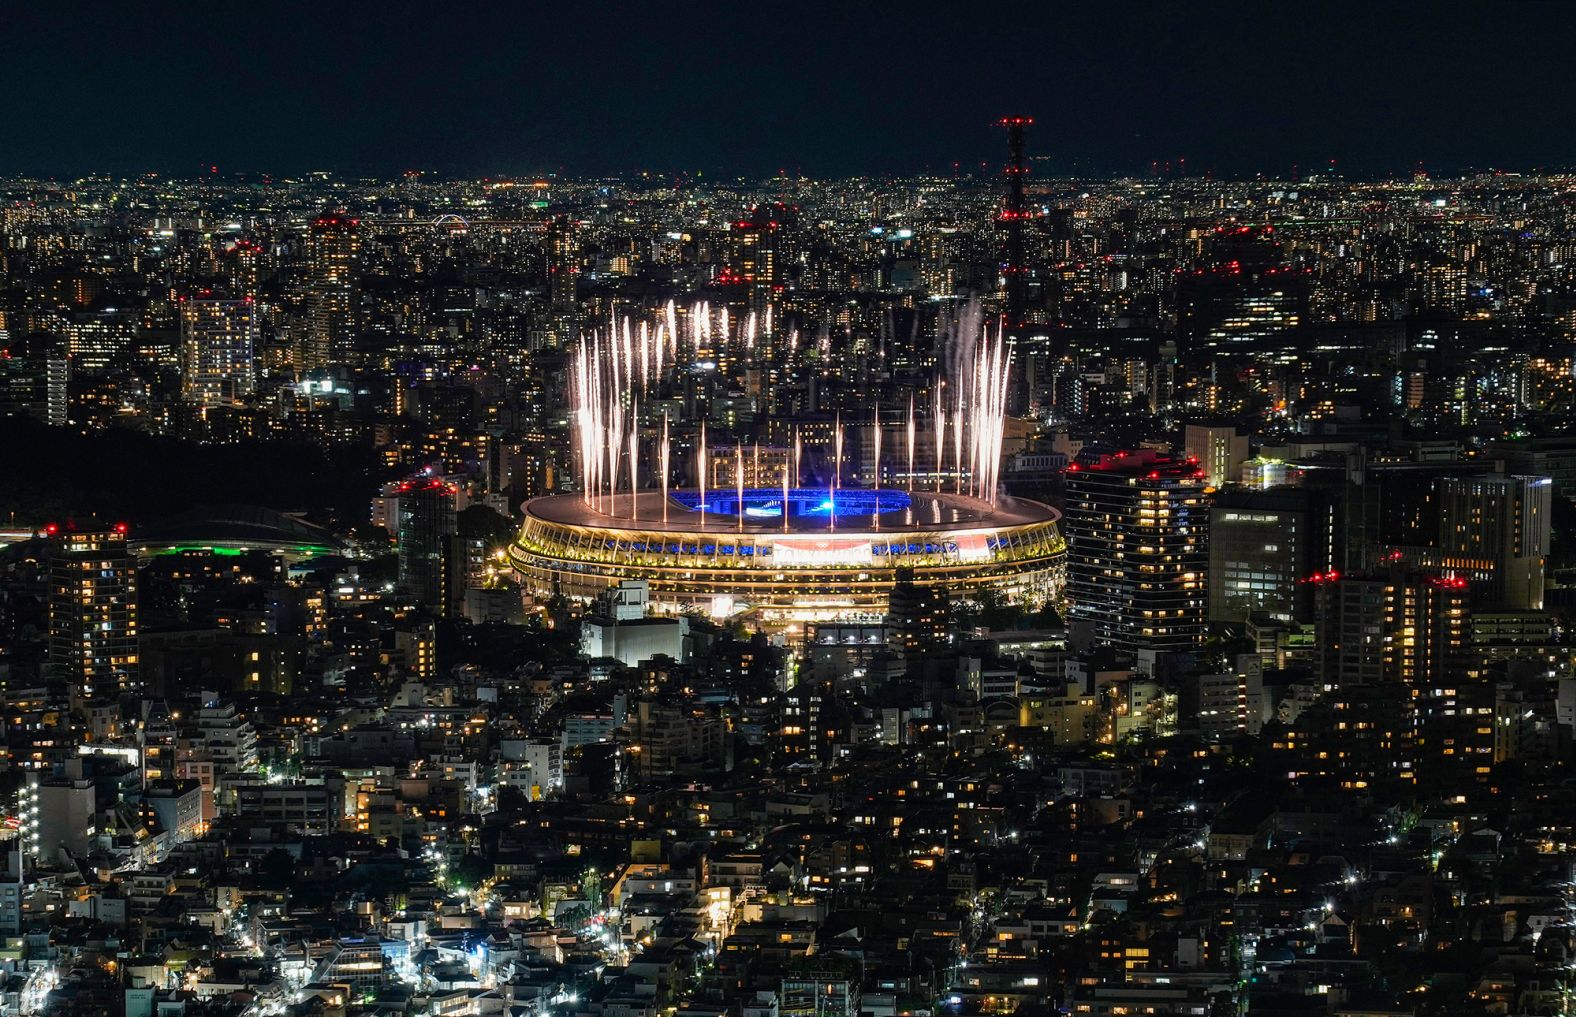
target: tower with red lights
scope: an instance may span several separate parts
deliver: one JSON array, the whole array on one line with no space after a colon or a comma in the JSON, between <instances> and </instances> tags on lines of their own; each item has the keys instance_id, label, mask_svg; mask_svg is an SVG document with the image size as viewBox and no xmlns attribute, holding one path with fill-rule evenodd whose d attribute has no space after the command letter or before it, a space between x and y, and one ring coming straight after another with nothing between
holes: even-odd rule
<instances>
[{"instance_id":1,"label":"tower with red lights","mask_svg":"<svg viewBox=\"0 0 1576 1017\"><path fill-rule=\"evenodd\" d=\"M1030 214L1026 206L1025 185L1028 169L1025 156L1025 128L1033 123L1032 118L1019 116L1003 117L997 124L1007 130L1009 158L1003 169L1005 184L1004 202L999 217L1003 227L1002 273L1005 285L1007 326L1011 333L1023 329L1027 316L1027 268L1025 260L1024 225Z\"/></svg>"}]
</instances>

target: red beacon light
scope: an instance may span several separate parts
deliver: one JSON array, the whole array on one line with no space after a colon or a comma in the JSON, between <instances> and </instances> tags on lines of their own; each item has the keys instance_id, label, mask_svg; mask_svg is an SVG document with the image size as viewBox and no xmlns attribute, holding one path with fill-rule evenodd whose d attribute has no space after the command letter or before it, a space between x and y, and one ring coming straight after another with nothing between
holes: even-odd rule
<instances>
[{"instance_id":1,"label":"red beacon light","mask_svg":"<svg viewBox=\"0 0 1576 1017\"><path fill-rule=\"evenodd\" d=\"M54 536L58 534L59 530L58 524L52 522L45 525L44 532L47 536Z\"/></svg>"},{"instance_id":2,"label":"red beacon light","mask_svg":"<svg viewBox=\"0 0 1576 1017\"><path fill-rule=\"evenodd\" d=\"M114 524L113 529L116 534L125 535L129 532L128 524L124 522L118 522Z\"/></svg>"}]
</instances>

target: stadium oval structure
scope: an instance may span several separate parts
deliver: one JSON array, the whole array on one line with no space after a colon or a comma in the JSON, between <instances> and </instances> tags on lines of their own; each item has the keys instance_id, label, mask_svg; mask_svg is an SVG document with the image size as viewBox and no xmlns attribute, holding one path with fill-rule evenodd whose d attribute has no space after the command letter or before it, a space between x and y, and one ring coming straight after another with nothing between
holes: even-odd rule
<instances>
[{"instance_id":1,"label":"stadium oval structure","mask_svg":"<svg viewBox=\"0 0 1576 1017\"><path fill-rule=\"evenodd\" d=\"M589 499L576 494L535 498L524 505L525 520L511 549L511 560L537 598L560 596L583 604L625 578L646 580L654 609L665 614L697 610L720 617L748 610L765 625L777 625L885 614L893 584L903 575L967 600L990 590L1008 602L1037 605L1059 598L1064 581L1066 551L1055 510L1038 502L1007 497L996 504L958 494L879 489L794 488L696 491L626 493Z\"/></svg>"}]
</instances>

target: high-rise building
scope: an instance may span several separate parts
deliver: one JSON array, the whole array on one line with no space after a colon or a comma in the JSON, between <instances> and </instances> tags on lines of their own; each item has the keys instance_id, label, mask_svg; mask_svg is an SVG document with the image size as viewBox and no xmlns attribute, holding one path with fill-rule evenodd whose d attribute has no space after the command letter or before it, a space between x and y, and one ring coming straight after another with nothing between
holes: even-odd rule
<instances>
[{"instance_id":1,"label":"high-rise building","mask_svg":"<svg viewBox=\"0 0 1576 1017\"><path fill-rule=\"evenodd\" d=\"M79 769L74 776L43 777L29 774L28 779L35 813L24 832L38 858L52 866L59 864L62 851L80 857L87 854L94 830L97 799L94 782L82 776Z\"/></svg>"},{"instance_id":2,"label":"high-rise building","mask_svg":"<svg viewBox=\"0 0 1576 1017\"><path fill-rule=\"evenodd\" d=\"M229 282L232 292L239 296L256 299L258 291L264 252L263 245L251 240L239 239L230 250L228 262Z\"/></svg>"},{"instance_id":3,"label":"high-rise building","mask_svg":"<svg viewBox=\"0 0 1576 1017\"><path fill-rule=\"evenodd\" d=\"M546 253L549 304L558 340L566 343L574 337L577 305L577 286L581 268L579 240L575 224L566 214L555 217L548 230Z\"/></svg>"},{"instance_id":4,"label":"high-rise building","mask_svg":"<svg viewBox=\"0 0 1576 1017\"><path fill-rule=\"evenodd\" d=\"M309 227L306 248L306 312L305 333L300 344L299 367L306 371L321 370L329 365L353 339L356 323L360 253L360 220L337 212L330 212L317 217Z\"/></svg>"},{"instance_id":5,"label":"high-rise building","mask_svg":"<svg viewBox=\"0 0 1576 1017\"><path fill-rule=\"evenodd\" d=\"M1506 611L1535 611L1543 609L1545 561L1550 542L1553 483L1549 477L1484 476L1480 477L1442 477L1436 484L1439 512L1438 565L1489 574L1485 589L1487 606Z\"/></svg>"},{"instance_id":6,"label":"high-rise building","mask_svg":"<svg viewBox=\"0 0 1576 1017\"><path fill-rule=\"evenodd\" d=\"M749 288L749 309L762 318L782 287L781 277L783 254L781 243L784 232L796 217L796 211L781 203L772 203L754 207L749 218L733 223L735 243L735 270Z\"/></svg>"},{"instance_id":7,"label":"high-rise building","mask_svg":"<svg viewBox=\"0 0 1576 1017\"><path fill-rule=\"evenodd\" d=\"M1179 277L1176 289L1178 335L1186 350L1251 350L1276 349L1286 344L1289 335L1309 320L1310 288L1307 274L1290 265L1272 227L1237 226L1221 228L1203 239L1205 265Z\"/></svg>"},{"instance_id":8,"label":"high-rise building","mask_svg":"<svg viewBox=\"0 0 1576 1017\"><path fill-rule=\"evenodd\" d=\"M1025 256L1024 226L1031 216L1025 200L1025 186L1028 170L1025 154L1025 128L1033 123L1032 118L1019 116L1003 117L997 124L1007 129L1009 160L1004 167L1005 189L1003 206L998 218L1003 226L1004 242L1001 260L1001 271L1009 328L1021 330L1027 316L1028 275Z\"/></svg>"},{"instance_id":9,"label":"high-rise building","mask_svg":"<svg viewBox=\"0 0 1576 1017\"><path fill-rule=\"evenodd\" d=\"M123 312L103 312L84 316L68 323L65 328L67 352L73 373L97 373L107 371L113 363L130 354L136 342L138 334L137 323Z\"/></svg>"},{"instance_id":10,"label":"high-rise building","mask_svg":"<svg viewBox=\"0 0 1576 1017\"><path fill-rule=\"evenodd\" d=\"M255 387L254 354L256 343L256 318L252 299L221 299L206 295L181 300L181 367L182 399L205 407L226 404L252 392Z\"/></svg>"},{"instance_id":11,"label":"high-rise building","mask_svg":"<svg viewBox=\"0 0 1576 1017\"><path fill-rule=\"evenodd\" d=\"M1314 589L1306 581L1311 575L1327 573L1333 568L1333 524L1329 504L1317 490L1282 488L1267 491L1227 491L1216 495L1210 508L1208 596L1210 620L1242 622L1259 612L1280 621L1311 619Z\"/></svg>"},{"instance_id":12,"label":"high-rise building","mask_svg":"<svg viewBox=\"0 0 1576 1017\"><path fill-rule=\"evenodd\" d=\"M1299 327L1307 318L1307 286L1299 277L1292 276L1277 282L1261 279L1220 301L1216 320L1206 333L1204 344L1207 349L1226 350L1240 348L1256 349L1281 341L1286 334Z\"/></svg>"},{"instance_id":13,"label":"high-rise building","mask_svg":"<svg viewBox=\"0 0 1576 1017\"><path fill-rule=\"evenodd\" d=\"M1310 579L1317 588L1318 670L1325 688L1396 681L1418 687L1458 667L1470 639L1467 579L1432 576L1395 569L1386 574L1346 576L1331 572Z\"/></svg>"},{"instance_id":14,"label":"high-rise building","mask_svg":"<svg viewBox=\"0 0 1576 1017\"><path fill-rule=\"evenodd\" d=\"M1184 453L1202 467L1211 486L1220 487L1226 484L1238 482L1243 466L1249 458L1249 438L1232 426L1215 426L1200 424L1187 424L1184 433Z\"/></svg>"},{"instance_id":15,"label":"high-rise building","mask_svg":"<svg viewBox=\"0 0 1576 1017\"><path fill-rule=\"evenodd\" d=\"M401 594L436 610L442 610L446 604L445 591L446 559L450 551L450 538L456 534L455 487L436 478L402 483L398 489L398 589Z\"/></svg>"},{"instance_id":16,"label":"high-rise building","mask_svg":"<svg viewBox=\"0 0 1576 1017\"><path fill-rule=\"evenodd\" d=\"M64 683L72 699L88 704L111 700L140 689L135 563L127 548L126 526L119 524L109 528L78 529L51 526L49 554L49 638L47 668L51 679Z\"/></svg>"},{"instance_id":17,"label":"high-rise building","mask_svg":"<svg viewBox=\"0 0 1576 1017\"><path fill-rule=\"evenodd\" d=\"M948 634L948 600L944 590L914 584L913 569L898 569L897 579L891 591L888 613L884 621L886 643L893 652L905 658L935 652L946 645Z\"/></svg>"},{"instance_id":18,"label":"high-rise building","mask_svg":"<svg viewBox=\"0 0 1576 1017\"><path fill-rule=\"evenodd\" d=\"M33 333L0 348L0 416L29 416L52 426L63 426L67 423L69 363L61 341L46 333Z\"/></svg>"},{"instance_id":19,"label":"high-rise building","mask_svg":"<svg viewBox=\"0 0 1576 1017\"><path fill-rule=\"evenodd\" d=\"M1356 683L1332 689L1302 710L1270 746L1282 758L1284 770L1294 778L1317 777L1335 780L1344 788L1358 790L1385 784L1412 784L1418 779L1417 715L1412 689L1398 683Z\"/></svg>"},{"instance_id":20,"label":"high-rise building","mask_svg":"<svg viewBox=\"0 0 1576 1017\"><path fill-rule=\"evenodd\" d=\"M1068 547L1068 595L1073 604L1069 631L1076 642L1113 645L1139 655L1141 665L1153 666L1155 654L1191 651L1203 638L1206 606L1207 530L1206 478L1197 464L1149 450L1101 455L1096 461L1076 463L1067 472L1064 526Z\"/></svg>"}]
</instances>

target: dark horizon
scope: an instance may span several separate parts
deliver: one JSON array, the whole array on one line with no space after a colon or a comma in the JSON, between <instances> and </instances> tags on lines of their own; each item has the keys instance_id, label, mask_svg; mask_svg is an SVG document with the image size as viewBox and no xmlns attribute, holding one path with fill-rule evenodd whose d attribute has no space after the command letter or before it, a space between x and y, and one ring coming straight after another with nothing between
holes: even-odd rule
<instances>
[{"instance_id":1,"label":"dark horizon","mask_svg":"<svg viewBox=\"0 0 1576 1017\"><path fill-rule=\"evenodd\" d=\"M1576 114L1576 71L1563 48L1576 22L1571 5L1531 0L1506 5L1486 20L1481 8L1457 4L1330 5L1318 14L1231 2L1107 12L1057 4L1025 11L991 4L960 17L954 5L920 0L897 9L765 4L698 10L678 6L603 4L563 17L545 7L475 12L434 5L271 5L266 16L243 4L113 8L66 2L11 12L0 21L13 50L0 70L0 89L11 99L0 173L69 178L91 173L191 175L206 167L288 177L322 169L344 176L394 177L413 167L462 178L560 173L575 177L701 172L708 178L903 176L997 169L1004 145L992 122L1009 113L1036 117L1028 148L1040 176L1141 176L1151 164L1185 159L1190 172L1228 179L1285 178L1329 165L1361 180L1489 168L1526 172L1576 164L1576 140L1561 128Z\"/></svg>"},{"instance_id":2,"label":"dark horizon","mask_svg":"<svg viewBox=\"0 0 1576 1017\"><path fill-rule=\"evenodd\" d=\"M89 179L132 180L143 177L194 184L206 180L236 182L300 183L313 174L323 173L338 184L397 184L404 173L351 172L324 168L297 173L275 172L264 169L238 169L227 171L221 167L217 172L167 172L151 170L85 170L79 173L0 172L0 180L21 180L65 186ZM644 171L577 174L559 170L465 174L416 168L424 183L436 185L509 180L562 180L576 183L617 182L631 187L643 183L701 187L718 182L748 188L765 188L778 174L754 175L707 171L699 177L693 173ZM1031 165L1029 180L1037 182L1064 182L1142 180L1152 176L1174 182L1189 181L1228 184L1310 184L1309 169L1295 179L1288 175L1224 175L1208 170L1199 173L1093 172L1047 172ZM1576 175L1576 163L1534 167L1488 166L1435 167L1422 165L1430 182L1462 181L1489 175L1532 178ZM862 173L835 175L789 174L785 178L810 182L897 181L953 175L922 169L907 173ZM1419 167L1389 173L1349 173L1340 168L1333 176L1318 176L1351 185L1375 185L1408 182ZM986 188L1000 186L999 170L975 168L955 175L957 179L973 181ZM650 180L641 180L642 173L648 173Z\"/></svg>"}]
</instances>

